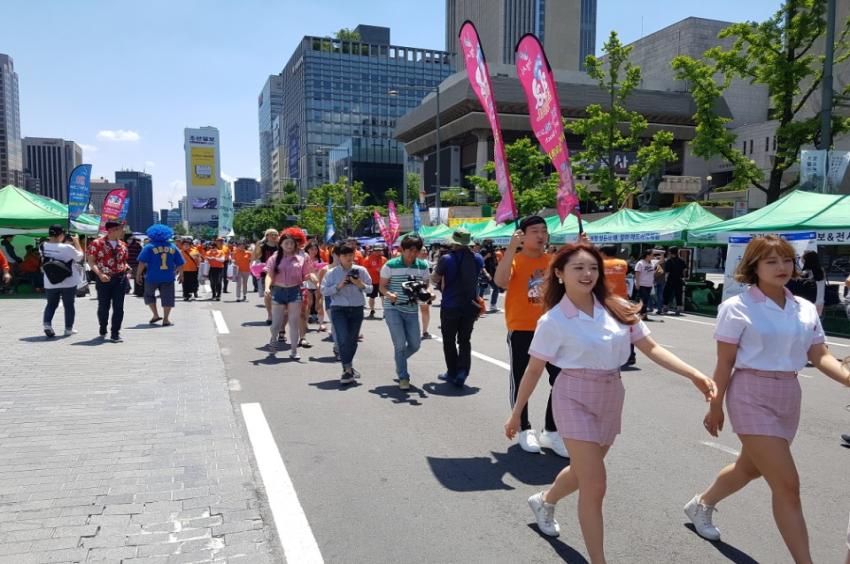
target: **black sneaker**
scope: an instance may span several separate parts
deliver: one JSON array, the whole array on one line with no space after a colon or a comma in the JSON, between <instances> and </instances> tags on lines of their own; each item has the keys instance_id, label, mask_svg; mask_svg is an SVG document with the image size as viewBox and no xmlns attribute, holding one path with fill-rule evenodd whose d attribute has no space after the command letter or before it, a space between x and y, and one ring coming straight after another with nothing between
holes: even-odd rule
<instances>
[{"instance_id":1,"label":"black sneaker","mask_svg":"<svg viewBox=\"0 0 850 564\"><path fill-rule=\"evenodd\" d=\"M841 437L844 442L850 444L850 434L842 434Z\"/></svg>"},{"instance_id":2,"label":"black sneaker","mask_svg":"<svg viewBox=\"0 0 850 564\"><path fill-rule=\"evenodd\" d=\"M49 327L44 327L44 333L48 338L52 338L56 335L53 329Z\"/></svg>"},{"instance_id":3,"label":"black sneaker","mask_svg":"<svg viewBox=\"0 0 850 564\"><path fill-rule=\"evenodd\" d=\"M348 385L354 383L355 379L353 372L351 372L345 371L341 377L340 382L341 385Z\"/></svg>"},{"instance_id":4,"label":"black sneaker","mask_svg":"<svg viewBox=\"0 0 850 564\"><path fill-rule=\"evenodd\" d=\"M351 370L354 378L358 379L361 378L361 373L355 369L351 368L353 369Z\"/></svg>"},{"instance_id":5,"label":"black sneaker","mask_svg":"<svg viewBox=\"0 0 850 564\"><path fill-rule=\"evenodd\" d=\"M119 343L123 342L123 340L120 335L121 334L114 334L110 336L110 341L114 343Z\"/></svg>"},{"instance_id":6,"label":"black sneaker","mask_svg":"<svg viewBox=\"0 0 850 564\"><path fill-rule=\"evenodd\" d=\"M422 340L428 340L433 338L431 334L428 332L424 332L421 337Z\"/></svg>"}]
</instances>

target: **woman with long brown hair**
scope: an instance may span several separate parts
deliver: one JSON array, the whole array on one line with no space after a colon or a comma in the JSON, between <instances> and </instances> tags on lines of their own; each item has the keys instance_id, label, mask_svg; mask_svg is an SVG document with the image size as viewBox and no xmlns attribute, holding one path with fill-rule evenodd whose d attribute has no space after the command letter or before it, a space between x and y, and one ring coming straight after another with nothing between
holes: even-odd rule
<instances>
[{"instance_id":1,"label":"woman with long brown hair","mask_svg":"<svg viewBox=\"0 0 850 564\"><path fill-rule=\"evenodd\" d=\"M799 423L801 403L801 389L796 374L805 367L807 360L828 377L850 387L850 371L829 353L825 343L825 337L815 305L805 299L795 298L785 286L796 274L794 247L779 236L754 237L747 246L734 276L738 282L750 285L748 290L723 302L719 309L714 337L717 341L717 361L714 376L718 391L704 420L705 429L716 437L724 424L723 401L725 397L730 422L743 447L735 462L722 469L709 488L689 501L684 510L693 523L698 534L710 540L718 540L721 532L713 525L712 517L716 504L743 488L751 481L763 476L771 490L774 519L794 562L811 562L808 534L800 499L800 480L790 448Z\"/></svg>"},{"instance_id":2,"label":"woman with long brown hair","mask_svg":"<svg viewBox=\"0 0 850 564\"><path fill-rule=\"evenodd\" d=\"M713 381L653 341L647 327L639 318L640 307L612 295L606 285L602 256L596 248L585 242L564 246L556 255L548 271L544 296L545 313L539 320L529 351L531 358L523 376L512 413L505 425L506 436L511 440L519 430L521 414L548 361L561 369L552 390L553 411L558 430L571 456L570 465L560 472L551 487L530 497L528 501L542 533L552 536L559 535L559 526L554 517L555 503L575 491L579 491L578 510L579 520L591 563L604 563L602 506L606 488L604 458L620 431L624 393L618 368L628 360L631 343L657 364L691 380L708 401L714 397Z\"/></svg>"}]
</instances>

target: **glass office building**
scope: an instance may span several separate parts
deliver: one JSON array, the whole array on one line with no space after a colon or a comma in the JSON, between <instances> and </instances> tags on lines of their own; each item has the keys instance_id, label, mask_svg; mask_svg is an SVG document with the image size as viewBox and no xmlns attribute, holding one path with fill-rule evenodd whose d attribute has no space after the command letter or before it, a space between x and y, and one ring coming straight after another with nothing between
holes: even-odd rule
<instances>
[{"instance_id":1,"label":"glass office building","mask_svg":"<svg viewBox=\"0 0 850 564\"><path fill-rule=\"evenodd\" d=\"M280 115L280 144L283 148L283 176L293 179L303 193L336 177L336 170L332 172L331 161L346 160L351 179L362 181L373 202L381 201L384 190L392 186L401 192L404 182L404 146L392 138L396 120L413 108L443 80L452 73L453 65L449 54L443 51L390 45L390 28L361 25L357 27L361 40L356 42L306 36L301 41L281 74L283 81L283 108Z\"/></svg>"}]
</instances>

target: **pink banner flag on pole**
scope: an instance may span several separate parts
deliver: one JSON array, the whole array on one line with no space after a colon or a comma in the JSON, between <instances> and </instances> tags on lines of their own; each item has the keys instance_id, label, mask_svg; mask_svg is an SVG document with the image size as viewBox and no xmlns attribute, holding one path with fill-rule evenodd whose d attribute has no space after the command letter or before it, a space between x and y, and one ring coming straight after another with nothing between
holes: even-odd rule
<instances>
[{"instance_id":1,"label":"pink banner flag on pole","mask_svg":"<svg viewBox=\"0 0 850 564\"><path fill-rule=\"evenodd\" d=\"M581 226L580 212L577 207L579 202L574 186L562 119L561 108L552 71L542 46L537 37L532 34L525 34L516 45L516 69L521 84L526 94L531 127L543 150L550 158L559 175L560 182L557 197L557 210L562 223L570 213L575 213Z\"/></svg>"},{"instance_id":2,"label":"pink banner flag on pole","mask_svg":"<svg viewBox=\"0 0 850 564\"><path fill-rule=\"evenodd\" d=\"M388 201L388 212L389 234L392 240L386 240L387 245L391 247L397 239L400 233L400 223L397 214L396 206L393 201Z\"/></svg>"},{"instance_id":3,"label":"pink banner flag on pole","mask_svg":"<svg viewBox=\"0 0 850 564\"><path fill-rule=\"evenodd\" d=\"M389 245L390 232L388 228L383 219L376 209L373 212L373 217L379 228L381 235L384 239Z\"/></svg>"},{"instance_id":4,"label":"pink banner flag on pole","mask_svg":"<svg viewBox=\"0 0 850 564\"><path fill-rule=\"evenodd\" d=\"M125 200L127 199L128 189L112 189L104 198L101 215L101 220L99 229L99 233L102 235L106 233L105 225L107 221L120 221L121 213L123 209Z\"/></svg>"},{"instance_id":5,"label":"pink banner flag on pole","mask_svg":"<svg viewBox=\"0 0 850 564\"><path fill-rule=\"evenodd\" d=\"M500 124L496 107L488 68L476 29L473 23L467 20L461 27L459 37L460 43L470 84L487 116L494 137L494 160L497 186L501 195L501 199L496 211L495 220L499 223L512 220L518 217L513 195L511 183Z\"/></svg>"}]
</instances>

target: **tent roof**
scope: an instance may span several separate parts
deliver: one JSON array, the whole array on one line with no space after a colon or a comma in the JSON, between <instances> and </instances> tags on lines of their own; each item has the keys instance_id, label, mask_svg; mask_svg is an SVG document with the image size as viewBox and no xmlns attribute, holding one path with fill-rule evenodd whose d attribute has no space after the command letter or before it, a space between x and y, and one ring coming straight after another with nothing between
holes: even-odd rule
<instances>
[{"instance_id":1,"label":"tent roof","mask_svg":"<svg viewBox=\"0 0 850 564\"><path fill-rule=\"evenodd\" d=\"M688 234L688 243L703 244L725 243L729 233L750 233L784 231L807 231L850 230L850 196L813 193L797 190L773 203L751 213L693 231Z\"/></svg>"},{"instance_id":2,"label":"tent roof","mask_svg":"<svg viewBox=\"0 0 850 564\"><path fill-rule=\"evenodd\" d=\"M695 202L683 207L651 212L628 209L622 209L615 213L587 224L585 230L594 244L615 243L670 243L684 242L687 231L721 222L722 220ZM563 242L578 233L577 226L571 230L566 228L559 230L553 242Z\"/></svg>"},{"instance_id":3,"label":"tent roof","mask_svg":"<svg viewBox=\"0 0 850 564\"><path fill-rule=\"evenodd\" d=\"M54 224L68 225L68 209L66 205L50 198L32 193L12 185L9 185L0 190L0 228L5 234L26 233L37 235L46 235L48 228ZM89 234L96 234L100 221L100 217L83 214L72 224L73 231Z\"/></svg>"}]
</instances>

